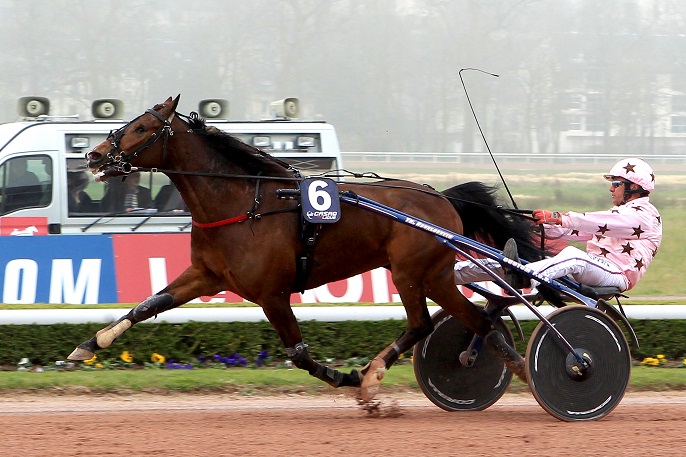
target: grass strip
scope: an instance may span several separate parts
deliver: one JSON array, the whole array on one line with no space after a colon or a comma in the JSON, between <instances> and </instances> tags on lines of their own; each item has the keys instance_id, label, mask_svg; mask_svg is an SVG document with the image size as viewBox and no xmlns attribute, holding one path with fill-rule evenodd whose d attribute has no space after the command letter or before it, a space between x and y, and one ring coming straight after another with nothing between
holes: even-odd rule
<instances>
[{"instance_id":1,"label":"grass strip","mask_svg":"<svg viewBox=\"0 0 686 457\"><path fill-rule=\"evenodd\" d=\"M44 393L67 391L90 393L171 393L175 392L192 393L226 392L256 395L282 393L322 393L331 391L330 387L301 370L281 368L231 368L220 369L167 370L163 369L92 370L31 372L7 371L0 372L0 394L27 391ZM635 366L631 373L629 391L653 391L686 390L686 368L663 368ZM383 381L384 388L392 390L420 390L410 363L393 367L388 371ZM522 381L514 379L509 391L521 392L529 389ZM341 371L350 371L349 367L341 367Z\"/></svg>"}]
</instances>

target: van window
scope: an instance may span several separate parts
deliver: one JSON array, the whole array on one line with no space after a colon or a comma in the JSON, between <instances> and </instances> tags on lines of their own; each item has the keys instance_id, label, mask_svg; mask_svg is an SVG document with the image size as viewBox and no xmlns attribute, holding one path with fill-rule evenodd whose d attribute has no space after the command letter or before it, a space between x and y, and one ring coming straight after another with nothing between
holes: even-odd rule
<instances>
[{"instance_id":1,"label":"van window","mask_svg":"<svg viewBox=\"0 0 686 457\"><path fill-rule=\"evenodd\" d=\"M190 211L189 210L179 192L172 182L164 175L162 175L165 181L159 180L156 186L153 186L155 194L153 201L153 206L160 214L176 214Z\"/></svg>"},{"instance_id":2,"label":"van window","mask_svg":"<svg viewBox=\"0 0 686 457\"><path fill-rule=\"evenodd\" d=\"M45 207L51 203L53 192L53 173L52 160L49 155L19 156L9 159L0 166L0 216L17 210L26 208Z\"/></svg>"},{"instance_id":3,"label":"van window","mask_svg":"<svg viewBox=\"0 0 686 457\"><path fill-rule=\"evenodd\" d=\"M160 215L175 215L188 210L180 195L167 176L161 173L140 172L127 175L125 180L121 177L111 178L104 183L94 181L93 174L83 168L83 159L67 159L68 211L70 217L102 215L153 213Z\"/></svg>"}]
</instances>

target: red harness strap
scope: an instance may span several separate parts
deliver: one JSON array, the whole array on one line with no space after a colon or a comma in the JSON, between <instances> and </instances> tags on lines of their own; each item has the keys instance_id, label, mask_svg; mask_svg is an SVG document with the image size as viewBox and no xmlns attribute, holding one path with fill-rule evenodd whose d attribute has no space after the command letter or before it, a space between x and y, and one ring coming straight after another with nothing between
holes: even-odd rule
<instances>
[{"instance_id":1,"label":"red harness strap","mask_svg":"<svg viewBox=\"0 0 686 457\"><path fill-rule=\"evenodd\" d=\"M202 223L192 220L192 225L202 228L210 228L222 226L227 225L245 220L249 218L249 214L244 214L238 216L227 219L209 223Z\"/></svg>"}]
</instances>

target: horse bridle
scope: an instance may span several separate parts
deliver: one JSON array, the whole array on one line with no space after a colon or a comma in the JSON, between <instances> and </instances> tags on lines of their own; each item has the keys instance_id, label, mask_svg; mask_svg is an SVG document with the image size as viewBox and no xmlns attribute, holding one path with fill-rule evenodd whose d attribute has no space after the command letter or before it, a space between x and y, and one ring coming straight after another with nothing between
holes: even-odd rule
<instances>
[{"instance_id":1,"label":"horse bridle","mask_svg":"<svg viewBox=\"0 0 686 457\"><path fill-rule=\"evenodd\" d=\"M132 170L132 166L130 162L138 156L143 151L149 147L162 137L164 137L163 152L163 160L166 155L167 143L170 136L173 136L174 132L171 127L171 123L174 113L168 118L165 118L156 111L152 109L147 109L144 113L118 129L110 132L107 138L112 146L106 155L109 160L108 164L112 164L114 169L129 174ZM123 137L126 129L134 122L146 114L151 114L162 122L161 126L140 146L132 152L128 153L120 147L119 143Z\"/></svg>"}]
</instances>

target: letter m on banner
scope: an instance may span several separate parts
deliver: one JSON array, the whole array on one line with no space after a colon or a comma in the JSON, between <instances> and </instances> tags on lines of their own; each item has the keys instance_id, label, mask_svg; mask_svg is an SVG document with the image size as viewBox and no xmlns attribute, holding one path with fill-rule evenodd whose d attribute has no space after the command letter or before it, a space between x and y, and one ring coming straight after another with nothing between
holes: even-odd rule
<instances>
[{"instance_id":1,"label":"letter m on banner","mask_svg":"<svg viewBox=\"0 0 686 457\"><path fill-rule=\"evenodd\" d=\"M50 282L49 303L67 303L71 304L92 303L98 303L101 266L101 259L95 259L94 258L81 260L76 279L74 281L74 272L72 259L52 259L52 273Z\"/></svg>"}]
</instances>

